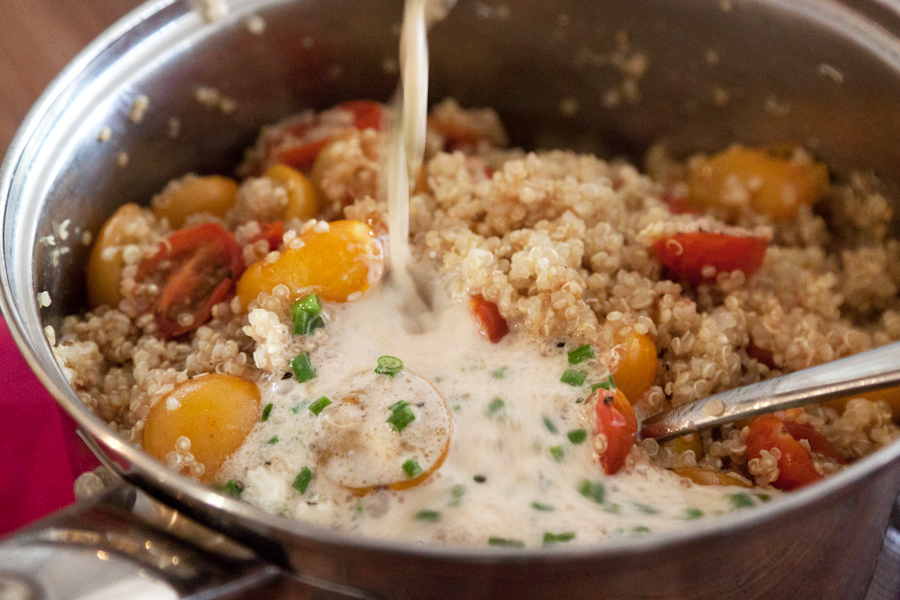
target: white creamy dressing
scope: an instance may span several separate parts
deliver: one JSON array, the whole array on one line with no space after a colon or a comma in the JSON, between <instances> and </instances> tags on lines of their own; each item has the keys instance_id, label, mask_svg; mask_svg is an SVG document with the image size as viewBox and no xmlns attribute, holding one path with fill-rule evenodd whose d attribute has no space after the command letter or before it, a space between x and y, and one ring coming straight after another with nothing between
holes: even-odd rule
<instances>
[{"instance_id":1,"label":"white creamy dressing","mask_svg":"<svg viewBox=\"0 0 900 600\"><path fill-rule=\"evenodd\" d=\"M443 301L440 308L422 318L429 320L421 334L408 332L399 305L401 293L383 284L355 303L328 304L326 326L317 332L317 346L309 355L318 377L302 385L292 378L261 385L263 404L273 404L267 420L259 423L218 475L221 480L233 479L245 485L242 499L270 511L369 537L464 545L486 545L492 537L540 547L546 534L576 534L568 543L591 543L612 535L672 530L699 516L723 514L742 504L761 502L751 489L692 485L669 471L642 463L611 477L605 476L592 451L592 407L585 404L592 383L604 380L608 370L594 359L577 366L590 372L584 386L574 387L559 381L568 364L567 350L550 343L540 344L514 333L494 345L476 333L465 303ZM419 484L399 491L385 486L410 480L401 465L412 457L426 473L443 453L448 435L450 439L445 461ZM387 423L391 404L407 400L416 419L399 433ZM402 359L404 370L394 378L373 371L384 354ZM291 486L305 466L312 477L304 494ZM323 395L333 402L315 416L308 407ZM600 503L584 495L586 482L604 491ZM585 428L588 438L581 444L571 443L566 433ZM356 488L377 486L363 496ZM360 394L367 416L361 420Z\"/></svg>"}]
</instances>

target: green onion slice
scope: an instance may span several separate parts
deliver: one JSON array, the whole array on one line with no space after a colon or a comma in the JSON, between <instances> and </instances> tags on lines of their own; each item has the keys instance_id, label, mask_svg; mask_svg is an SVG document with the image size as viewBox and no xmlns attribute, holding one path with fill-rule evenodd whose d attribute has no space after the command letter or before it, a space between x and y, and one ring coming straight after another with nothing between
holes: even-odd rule
<instances>
[{"instance_id":1,"label":"green onion slice","mask_svg":"<svg viewBox=\"0 0 900 600\"><path fill-rule=\"evenodd\" d=\"M264 408L261 417L261 421L263 422L267 421L269 417L273 407L273 403L268 403Z\"/></svg>"},{"instance_id":2,"label":"green onion slice","mask_svg":"<svg viewBox=\"0 0 900 600\"><path fill-rule=\"evenodd\" d=\"M276 435L275 435L267 441L267 444L274 444L278 442L279 441L279 437Z\"/></svg>"},{"instance_id":3,"label":"green onion slice","mask_svg":"<svg viewBox=\"0 0 900 600\"><path fill-rule=\"evenodd\" d=\"M591 385L591 391L593 392L600 388L610 391L616 389L615 379L614 381L613 375L609 375L606 381Z\"/></svg>"},{"instance_id":4,"label":"green onion slice","mask_svg":"<svg viewBox=\"0 0 900 600\"><path fill-rule=\"evenodd\" d=\"M241 496L243 489L243 484L234 480L230 480L226 483L215 488L224 495L232 498L239 499Z\"/></svg>"},{"instance_id":5,"label":"green onion slice","mask_svg":"<svg viewBox=\"0 0 900 600\"><path fill-rule=\"evenodd\" d=\"M297 356L291 361L291 367L299 383L302 383L310 380L316 377L316 371L310 362L309 355L304 353Z\"/></svg>"},{"instance_id":6,"label":"green onion slice","mask_svg":"<svg viewBox=\"0 0 900 600\"><path fill-rule=\"evenodd\" d=\"M331 400L324 395L314 402L309 406L308 410L315 415L319 415L326 407L332 404Z\"/></svg>"},{"instance_id":7,"label":"green onion slice","mask_svg":"<svg viewBox=\"0 0 900 600\"><path fill-rule=\"evenodd\" d=\"M560 381L569 385L577 387L583 385L587 375L587 371L571 370L566 370L561 377Z\"/></svg>"},{"instance_id":8,"label":"green onion slice","mask_svg":"<svg viewBox=\"0 0 900 600\"><path fill-rule=\"evenodd\" d=\"M578 364L587 360L596 357L590 345L585 345L568 352L568 362L571 364Z\"/></svg>"},{"instance_id":9,"label":"green onion slice","mask_svg":"<svg viewBox=\"0 0 900 600\"><path fill-rule=\"evenodd\" d=\"M551 505L545 504L538 502L532 502L531 507L535 510L547 512L553 511L556 509Z\"/></svg>"},{"instance_id":10,"label":"green onion slice","mask_svg":"<svg viewBox=\"0 0 900 600\"><path fill-rule=\"evenodd\" d=\"M432 522L436 522L440 520L440 512L433 510L429 510L421 510L416 513L414 517L416 520Z\"/></svg>"},{"instance_id":11,"label":"green onion slice","mask_svg":"<svg viewBox=\"0 0 900 600\"><path fill-rule=\"evenodd\" d=\"M554 446L549 448L549 452L553 459L557 462L563 462L565 458L565 454L564 449L560 446Z\"/></svg>"},{"instance_id":12,"label":"green onion slice","mask_svg":"<svg viewBox=\"0 0 900 600\"><path fill-rule=\"evenodd\" d=\"M571 443L575 444L579 444L583 443L586 439L587 433L585 429L578 429L567 432L567 437Z\"/></svg>"},{"instance_id":13,"label":"green onion slice","mask_svg":"<svg viewBox=\"0 0 900 600\"><path fill-rule=\"evenodd\" d=\"M422 469L415 459L410 459L403 463L402 468L405 473L407 477L411 479L419 475L423 472Z\"/></svg>"},{"instance_id":14,"label":"green onion slice","mask_svg":"<svg viewBox=\"0 0 900 600\"><path fill-rule=\"evenodd\" d=\"M315 294L311 294L302 298L290 306L290 314L294 323L294 334L306 335L318 328L324 326L324 322L320 315L323 307L320 298Z\"/></svg>"},{"instance_id":15,"label":"green onion slice","mask_svg":"<svg viewBox=\"0 0 900 600\"><path fill-rule=\"evenodd\" d=\"M554 434L558 433L558 429L550 418L545 416L543 420L545 426L550 433Z\"/></svg>"},{"instance_id":16,"label":"green onion slice","mask_svg":"<svg viewBox=\"0 0 900 600\"><path fill-rule=\"evenodd\" d=\"M545 532L543 535L543 541L544 545L562 542L566 542L570 541L576 537L576 533L574 532L553 533L549 532Z\"/></svg>"},{"instance_id":17,"label":"green onion slice","mask_svg":"<svg viewBox=\"0 0 900 600\"><path fill-rule=\"evenodd\" d=\"M488 537L488 544L492 546L508 547L515 548L525 548L525 543L519 540L502 538L498 537Z\"/></svg>"},{"instance_id":18,"label":"green onion slice","mask_svg":"<svg viewBox=\"0 0 900 600\"><path fill-rule=\"evenodd\" d=\"M306 492L312 478L312 473L309 467L305 466L296 477L292 485L293 488L302 494Z\"/></svg>"},{"instance_id":19,"label":"green onion slice","mask_svg":"<svg viewBox=\"0 0 900 600\"><path fill-rule=\"evenodd\" d=\"M605 488L602 482L592 482L586 479L581 481L578 492L586 498L593 501L598 504L603 504L605 499Z\"/></svg>"},{"instance_id":20,"label":"green onion slice","mask_svg":"<svg viewBox=\"0 0 900 600\"><path fill-rule=\"evenodd\" d=\"M499 412L504 409L505 405L505 401L498 397L491 401L487 408L486 412L486 416L491 416Z\"/></svg>"},{"instance_id":21,"label":"green onion slice","mask_svg":"<svg viewBox=\"0 0 900 600\"><path fill-rule=\"evenodd\" d=\"M381 356L378 360L378 365L375 369L375 373L393 377L403 369L403 364L401 360L395 357L389 356Z\"/></svg>"},{"instance_id":22,"label":"green onion slice","mask_svg":"<svg viewBox=\"0 0 900 600\"><path fill-rule=\"evenodd\" d=\"M409 405L406 401L400 401L388 407L392 414L386 421L392 428L398 432L402 432L411 422L415 420L415 415Z\"/></svg>"}]
</instances>

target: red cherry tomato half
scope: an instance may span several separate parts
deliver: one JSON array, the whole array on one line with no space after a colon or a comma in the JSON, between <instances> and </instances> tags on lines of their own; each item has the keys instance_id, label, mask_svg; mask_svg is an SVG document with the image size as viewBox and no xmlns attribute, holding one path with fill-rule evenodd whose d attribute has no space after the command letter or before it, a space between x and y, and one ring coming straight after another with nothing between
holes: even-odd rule
<instances>
[{"instance_id":1,"label":"red cherry tomato half","mask_svg":"<svg viewBox=\"0 0 900 600\"><path fill-rule=\"evenodd\" d=\"M677 233L679 234L657 240L652 246L659 260L679 278L685 280L694 285L715 283L717 273L741 270L748 279L762 266L768 245L768 239L764 237L734 235L706 232ZM716 270L712 273L704 273L709 266Z\"/></svg>"},{"instance_id":2,"label":"red cherry tomato half","mask_svg":"<svg viewBox=\"0 0 900 600\"><path fill-rule=\"evenodd\" d=\"M751 339L746 348L746 351L749 357L754 359L772 369L776 368L773 352L770 350L757 346L752 339Z\"/></svg>"},{"instance_id":3,"label":"red cherry tomato half","mask_svg":"<svg viewBox=\"0 0 900 600\"><path fill-rule=\"evenodd\" d=\"M831 442L823 435L816 430L811 424L805 423L803 424L784 419L783 422L788 433L796 440L807 440L812 451L830 458L843 465L847 464L846 459L836 450Z\"/></svg>"},{"instance_id":4,"label":"red cherry tomato half","mask_svg":"<svg viewBox=\"0 0 900 600\"><path fill-rule=\"evenodd\" d=\"M810 453L790 432L786 421L773 414L759 416L751 422L748 437L746 441L748 459L760 458L762 450L770 451L776 447L782 456L778 459L779 477L771 484L776 488L784 490L792 490L814 482L822 478L821 474L816 470Z\"/></svg>"},{"instance_id":5,"label":"red cherry tomato half","mask_svg":"<svg viewBox=\"0 0 900 600\"><path fill-rule=\"evenodd\" d=\"M190 229L177 231L161 242L159 252L140 263L136 279L140 283L155 283L162 289L152 309L159 336L170 339L198 328L210 318L213 306L233 295L236 282L244 270L242 252L232 233L213 223L206 223Z\"/></svg>"},{"instance_id":6,"label":"red cherry tomato half","mask_svg":"<svg viewBox=\"0 0 900 600\"><path fill-rule=\"evenodd\" d=\"M284 224L281 220L276 222L260 224L260 232L250 240L252 243L261 240L267 240L270 251L277 250L283 241L284 229Z\"/></svg>"},{"instance_id":7,"label":"red cherry tomato half","mask_svg":"<svg viewBox=\"0 0 900 600\"><path fill-rule=\"evenodd\" d=\"M485 299L479 295L470 297L470 309L475 327L478 332L489 339L493 343L498 343L509 331L509 327L505 319L501 316L498 308L496 304Z\"/></svg>"},{"instance_id":8,"label":"red cherry tomato half","mask_svg":"<svg viewBox=\"0 0 900 600\"><path fill-rule=\"evenodd\" d=\"M673 215L686 214L701 214L701 211L694 207L686 197L673 195L665 191L660 198L668 205L670 211Z\"/></svg>"},{"instance_id":9,"label":"red cherry tomato half","mask_svg":"<svg viewBox=\"0 0 900 600\"><path fill-rule=\"evenodd\" d=\"M333 140L334 136L328 136L304 144L279 150L276 155L276 162L307 172L312 166L321 150ZM353 127L360 130L371 129L380 130L382 122L383 112L382 106L377 102L366 100L360 100L343 103L331 110L344 110L353 113ZM294 136L301 137L320 122L318 117L306 123L292 127L287 131Z\"/></svg>"},{"instance_id":10,"label":"red cherry tomato half","mask_svg":"<svg viewBox=\"0 0 900 600\"><path fill-rule=\"evenodd\" d=\"M634 411L630 403L623 393L617 389L607 390L599 387L596 392L595 420L595 436L602 434L606 439L606 449L602 452L598 452L598 459L605 472L609 475L613 475L624 466L626 458L635 444L638 425Z\"/></svg>"}]
</instances>

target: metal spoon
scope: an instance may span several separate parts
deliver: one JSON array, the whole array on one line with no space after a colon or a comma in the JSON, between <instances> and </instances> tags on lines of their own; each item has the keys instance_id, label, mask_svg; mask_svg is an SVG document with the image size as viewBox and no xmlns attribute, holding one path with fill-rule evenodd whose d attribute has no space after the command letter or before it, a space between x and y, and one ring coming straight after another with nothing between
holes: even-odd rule
<instances>
[{"instance_id":1,"label":"metal spoon","mask_svg":"<svg viewBox=\"0 0 900 600\"><path fill-rule=\"evenodd\" d=\"M640 432L641 438L653 438L664 441L703 429L717 426L758 415L881 389L900 386L900 341L886 346L835 361L713 395L653 416L643 421Z\"/></svg>"}]
</instances>

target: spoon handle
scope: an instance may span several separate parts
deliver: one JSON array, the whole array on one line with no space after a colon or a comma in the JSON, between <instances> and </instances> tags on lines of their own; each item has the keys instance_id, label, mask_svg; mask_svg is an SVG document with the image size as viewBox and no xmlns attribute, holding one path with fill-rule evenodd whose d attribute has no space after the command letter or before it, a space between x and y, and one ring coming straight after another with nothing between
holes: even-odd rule
<instances>
[{"instance_id":1,"label":"spoon handle","mask_svg":"<svg viewBox=\"0 0 900 600\"><path fill-rule=\"evenodd\" d=\"M761 414L798 407L804 405L900 385L900 341L879 348L778 377L719 393L656 415L643 421L640 433L641 438L654 438L660 441Z\"/></svg>"}]
</instances>

